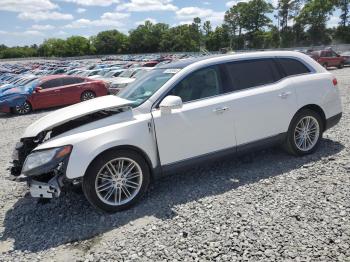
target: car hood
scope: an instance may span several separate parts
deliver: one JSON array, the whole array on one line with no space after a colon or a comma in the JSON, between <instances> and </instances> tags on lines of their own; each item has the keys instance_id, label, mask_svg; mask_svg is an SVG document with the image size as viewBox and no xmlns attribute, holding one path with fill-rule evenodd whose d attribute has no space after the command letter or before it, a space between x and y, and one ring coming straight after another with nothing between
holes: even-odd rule
<instances>
[{"instance_id":1,"label":"car hood","mask_svg":"<svg viewBox=\"0 0 350 262\"><path fill-rule=\"evenodd\" d=\"M111 77L110 82L114 84L119 84L130 83L134 81L136 79L132 78L118 77L114 77L116 78L112 78Z\"/></svg>"},{"instance_id":2,"label":"car hood","mask_svg":"<svg viewBox=\"0 0 350 262\"><path fill-rule=\"evenodd\" d=\"M109 95L100 97L86 101L70 106L57 110L41 118L27 127L22 137L33 137L37 136L40 132L44 131L48 131L55 127L62 125L70 121L101 111L113 111L121 108L130 107L133 102L113 95Z\"/></svg>"}]
</instances>

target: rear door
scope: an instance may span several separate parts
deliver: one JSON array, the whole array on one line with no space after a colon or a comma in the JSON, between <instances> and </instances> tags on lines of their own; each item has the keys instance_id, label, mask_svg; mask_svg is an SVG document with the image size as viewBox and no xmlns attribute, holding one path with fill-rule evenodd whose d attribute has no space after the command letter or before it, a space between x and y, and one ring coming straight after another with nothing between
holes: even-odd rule
<instances>
[{"instance_id":1,"label":"rear door","mask_svg":"<svg viewBox=\"0 0 350 262\"><path fill-rule=\"evenodd\" d=\"M248 146L253 142L263 142L263 140L277 138L277 135L287 132L288 126L296 108L296 96L291 79L287 78L282 79L284 76L278 68L274 59L254 59L227 63L226 67L232 79L232 88L235 92L232 98L230 106L232 110L236 129L235 130L236 138L238 146Z\"/></svg>"},{"instance_id":2,"label":"rear door","mask_svg":"<svg viewBox=\"0 0 350 262\"><path fill-rule=\"evenodd\" d=\"M64 97L64 103L67 104L72 104L80 102L81 94L83 92L82 85L83 84L85 80L83 78L73 77L66 77L62 79L62 86L61 91Z\"/></svg>"}]
</instances>

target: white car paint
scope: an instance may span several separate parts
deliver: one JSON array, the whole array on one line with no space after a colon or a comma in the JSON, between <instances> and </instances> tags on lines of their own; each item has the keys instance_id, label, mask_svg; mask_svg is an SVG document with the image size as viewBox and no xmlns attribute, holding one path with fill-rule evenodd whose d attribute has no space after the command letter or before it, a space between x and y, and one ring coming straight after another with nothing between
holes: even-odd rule
<instances>
[{"instance_id":1,"label":"white car paint","mask_svg":"<svg viewBox=\"0 0 350 262\"><path fill-rule=\"evenodd\" d=\"M101 153L110 148L119 146L130 145L142 150L149 159L153 168L159 165L167 165L183 160L213 152L245 144L286 132L293 116L303 105L314 104L320 106L328 119L342 111L337 88L332 85L333 76L315 61L307 56L298 52L276 51L228 55L205 59L187 66L176 74L143 104L138 107L119 114L78 127L51 139L38 146L35 150L39 150L68 145L74 145L67 167L66 176L73 179L84 176L86 170L93 159ZM182 108L172 110L169 114L153 107L154 103L161 100L162 96L174 85L192 72L204 67L215 64L246 59L277 56L297 58L303 61L311 67L314 73L305 75L287 77L273 84L243 90L182 104ZM37 121L27 128L23 137L34 137L41 131L46 130L80 116L105 108L127 106L131 101L110 97L102 97L61 109Z\"/></svg>"},{"instance_id":2,"label":"white car paint","mask_svg":"<svg viewBox=\"0 0 350 262\"><path fill-rule=\"evenodd\" d=\"M104 96L89 100L67 107L57 110L41 118L30 125L24 132L23 137L34 137L42 131L48 130L52 128L61 124L85 115L105 109L109 109L121 107L130 105L132 102L115 96L110 95L108 96Z\"/></svg>"}]
</instances>

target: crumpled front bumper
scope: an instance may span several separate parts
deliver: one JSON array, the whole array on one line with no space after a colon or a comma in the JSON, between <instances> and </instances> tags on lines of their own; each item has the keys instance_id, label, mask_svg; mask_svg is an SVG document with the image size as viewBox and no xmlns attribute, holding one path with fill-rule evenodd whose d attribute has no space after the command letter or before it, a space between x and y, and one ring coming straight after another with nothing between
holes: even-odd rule
<instances>
[{"instance_id":1,"label":"crumpled front bumper","mask_svg":"<svg viewBox=\"0 0 350 262\"><path fill-rule=\"evenodd\" d=\"M31 179L28 180L28 184L30 193L32 197L37 198L52 198L59 197L61 193L61 189L59 175L55 175L49 182L42 182Z\"/></svg>"}]
</instances>

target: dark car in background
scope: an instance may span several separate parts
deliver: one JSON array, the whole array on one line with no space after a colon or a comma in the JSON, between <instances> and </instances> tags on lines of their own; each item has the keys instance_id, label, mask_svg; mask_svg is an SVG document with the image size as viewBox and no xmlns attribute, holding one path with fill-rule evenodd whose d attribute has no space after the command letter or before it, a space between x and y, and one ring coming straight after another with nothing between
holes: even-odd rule
<instances>
[{"instance_id":1,"label":"dark car in background","mask_svg":"<svg viewBox=\"0 0 350 262\"><path fill-rule=\"evenodd\" d=\"M350 65L350 51L345 52L341 53L341 57L343 57L344 61L344 65Z\"/></svg>"},{"instance_id":2,"label":"dark car in background","mask_svg":"<svg viewBox=\"0 0 350 262\"><path fill-rule=\"evenodd\" d=\"M3 91L0 95L0 111L9 113L11 112L19 114L26 114L33 110L61 106L69 105L94 98L99 96L103 96L108 94L107 88L104 82L99 80L93 80L88 78L64 75L53 75L40 78L34 81L28 85L11 88Z\"/></svg>"},{"instance_id":3,"label":"dark car in background","mask_svg":"<svg viewBox=\"0 0 350 262\"><path fill-rule=\"evenodd\" d=\"M341 68L344 66L345 62L344 58L331 49L328 49L326 50L312 51L309 55L323 66L326 68L331 67L336 67L340 69Z\"/></svg>"}]
</instances>

